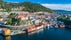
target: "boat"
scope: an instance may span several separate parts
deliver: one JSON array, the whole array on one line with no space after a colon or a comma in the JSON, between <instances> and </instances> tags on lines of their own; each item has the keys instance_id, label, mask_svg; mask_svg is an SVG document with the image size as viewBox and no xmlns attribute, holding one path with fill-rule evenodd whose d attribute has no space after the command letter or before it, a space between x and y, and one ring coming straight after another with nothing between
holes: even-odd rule
<instances>
[{"instance_id":1,"label":"boat","mask_svg":"<svg viewBox=\"0 0 71 40\"><path fill-rule=\"evenodd\" d=\"M0 35L2 35L3 31L4 30L0 29Z\"/></svg>"},{"instance_id":2,"label":"boat","mask_svg":"<svg viewBox=\"0 0 71 40\"><path fill-rule=\"evenodd\" d=\"M43 28L45 26L42 25L40 26L38 26L37 29L38 30Z\"/></svg>"},{"instance_id":3,"label":"boat","mask_svg":"<svg viewBox=\"0 0 71 40\"><path fill-rule=\"evenodd\" d=\"M2 28L3 32L3 35L6 36L10 36L10 32L11 34L10 29L6 28Z\"/></svg>"},{"instance_id":4,"label":"boat","mask_svg":"<svg viewBox=\"0 0 71 40\"><path fill-rule=\"evenodd\" d=\"M45 26L41 24L37 25L30 26L27 28L27 32L32 32L43 28Z\"/></svg>"},{"instance_id":5,"label":"boat","mask_svg":"<svg viewBox=\"0 0 71 40\"><path fill-rule=\"evenodd\" d=\"M27 32L31 32L36 30L36 28L33 24L33 26L29 26L27 29Z\"/></svg>"},{"instance_id":6,"label":"boat","mask_svg":"<svg viewBox=\"0 0 71 40\"><path fill-rule=\"evenodd\" d=\"M61 23L60 28L65 28L65 26L66 25L62 24Z\"/></svg>"},{"instance_id":7,"label":"boat","mask_svg":"<svg viewBox=\"0 0 71 40\"><path fill-rule=\"evenodd\" d=\"M55 24L55 28L58 28L58 24Z\"/></svg>"},{"instance_id":8,"label":"boat","mask_svg":"<svg viewBox=\"0 0 71 40\"><path fill-rule=\"evenodd\" d=\"M23 31L12 31L10 35L12 36L16 35L25 34L27 32Z\"/></svg>"},{"instance_id":9,"label":"boat","mask_svg":"<svg viewBox=\"0 0 71 40\"><path fill-rule=\"evenodd\" d=\"M60 27L61 28L65 28L65 26L64 22L60 21L58 23Z\"/></svg>"},{"instance_id":10,"label":"boat","mask_svg":"<svg viewBox=\"0 0 71 40\"><path fill-rule=\"evenodd\" d=\"M10 33L11 36L23 34L26 34L26 29L21 29L23 30L11 30L11 35Z\"/></svg>"},{"instance_id":11,"label":"boat","mask_svg":"<svg viewBox=\"0 0 71 40\"><path fill-rule=\"evenodd\" d=\"M7 36L11 35L10 34L10 29L6 28L0 28L0 35Z\"/></svg>"}]
</instances>

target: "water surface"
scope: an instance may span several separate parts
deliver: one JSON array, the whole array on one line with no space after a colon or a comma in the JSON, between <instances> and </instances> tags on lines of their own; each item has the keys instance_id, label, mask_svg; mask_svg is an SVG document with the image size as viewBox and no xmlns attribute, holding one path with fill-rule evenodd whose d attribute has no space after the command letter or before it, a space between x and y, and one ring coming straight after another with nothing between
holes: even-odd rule
<instances>
[{"instance_id":1,"label":"water surface","mask_svg":"<svg viewBox=\"0 0 71 40\"><path fill-rule=\"evenodd\" d=\"M26 34L19 35L11 36L11 39L10 39L9 38L5 40L9 40L71 40L71 29L62 29L58 28L56 29L52 28L54 29L48 29L50 30L46 29L45 30L43 29L39 30ZM3 40L3 38L4 37L0 36L0 40Z\"/></svg>"}]
</instances>

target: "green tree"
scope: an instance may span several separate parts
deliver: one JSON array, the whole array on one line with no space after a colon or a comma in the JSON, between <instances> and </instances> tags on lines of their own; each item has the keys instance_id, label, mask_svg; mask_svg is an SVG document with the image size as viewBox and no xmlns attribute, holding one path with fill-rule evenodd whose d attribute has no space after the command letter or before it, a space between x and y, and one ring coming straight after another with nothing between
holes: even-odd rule
<instances>
[{"instance_id":1,"label":"green tree","mask_svg":"<svg viewBox=\"0 0 71 40\"><path fill-rule=\"evenodd\" d=\"M7 22L8 25L19 25L21 20L20 18L14 18L19 15L15 13L12 13L8 16L9 20Z\"/></svg>"},{"instance_id":2,"label":"green tree","mask_svg":"<svg viewBox=\"0 0 71 40\"><path fill-rule=\"evenodd\" d=\"M12 13L7 17L10 18L14 18L19 14L13 13Z\"/></svg>"},{"instance_id":3,"label":"green tree","mask_svg":"<svg viewBox=\"0 0 71 40\"><path fill-rule=\"evenodd\" d=\"M11 9L9 6L5 6L7 7L5 8L8 13L12 10Z\"/></svg>"},{"instance_id":4,"label":"green tree","mask_svg":"<svg viewBox=\"0 0 71 40\"><path fill-rule=\"evenodd\" d=\"M1 18L2 18L1 14L0 17Z\"/></svg>"}]
</instances>

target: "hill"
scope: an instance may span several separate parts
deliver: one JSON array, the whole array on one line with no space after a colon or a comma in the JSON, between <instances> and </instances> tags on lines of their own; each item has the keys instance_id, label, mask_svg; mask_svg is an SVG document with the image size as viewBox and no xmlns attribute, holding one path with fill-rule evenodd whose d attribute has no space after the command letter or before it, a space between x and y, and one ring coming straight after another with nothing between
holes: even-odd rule
<instances>
[{"instance_id":1,"label":"hill","mask_svg":"<svg viewBox=\"0 0 71 40\"><path fill-rule=\"evenodd\" d=\"M52 12L52 10L43 6L39 4L27 2L24 2L23 5L25 8L26 9L22 9L25 11L34 12L44 11L45 12Z\"/></svg>"},{"instance_id":2,"label":"hill","mask_svg":"<svg viewBox=\"0 0 71 40\"><path fill-rule=\"evenodd\" d=\"M17 3L12 3L4 2L6 3L2 2L0 3L5 3L2 5L5 5L1 7L8 10L10 10L12 8L25 7L20 11L24 11L33 12L37 12L41 11L44 12L48 12L52 13L53 11L52 10L41 5L36 3L27 2Z\"/></svg>"},{"instance_id":3,"label":"hill","mask_svg":"<svg viewBox=\"0 0 71 40\"><path fill-rule=\"evenodd\" d=\"M59 14L71 14L71 11L61 10L52 10L55 12Z\"/></svg>"}]
</instances>

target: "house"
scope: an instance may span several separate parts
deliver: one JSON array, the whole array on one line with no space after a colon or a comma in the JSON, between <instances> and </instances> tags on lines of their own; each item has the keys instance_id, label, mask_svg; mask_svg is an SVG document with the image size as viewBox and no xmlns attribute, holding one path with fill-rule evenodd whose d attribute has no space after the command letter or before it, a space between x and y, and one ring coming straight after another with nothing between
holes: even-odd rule
<instances>
[{"instance_id":1,"label":"house","mask_svg":"<svg viewBox=\"0 0 71 40\"><path fill-rule=\"evenodd\" d=\"M18 7L16 8L12 8L11 11L20 11L25 7Z\"/></svg>"},{"instance_id":2,"label":"house","mask_svg":"<svg viewBox=\"0 0 71 40\"><path fill-rule=\"evenodd\" d=\"M3 20L3 18L0 18L0 22L4 21Z\"/></svg>"},{"instance_id":3,"label":"house","mask_svg":"<svg viewBox=\"0 0 71 40\"><path fill-rule=\"evenodd\" d=\"M0 11L6 11L6 9L4 9L0 8Z\"/></svg>"},{"instance_id":4,"label":"house","mask_svg":"<svg viewBox=\"0 0 71 40\"><path fill-rule=\"evenodd\" d=\"M28 12L20 12L22 13L18 13L18 17L17 15L16 18L21 18L21 20L28 20Z\"/></svg>"}]
</instances>

